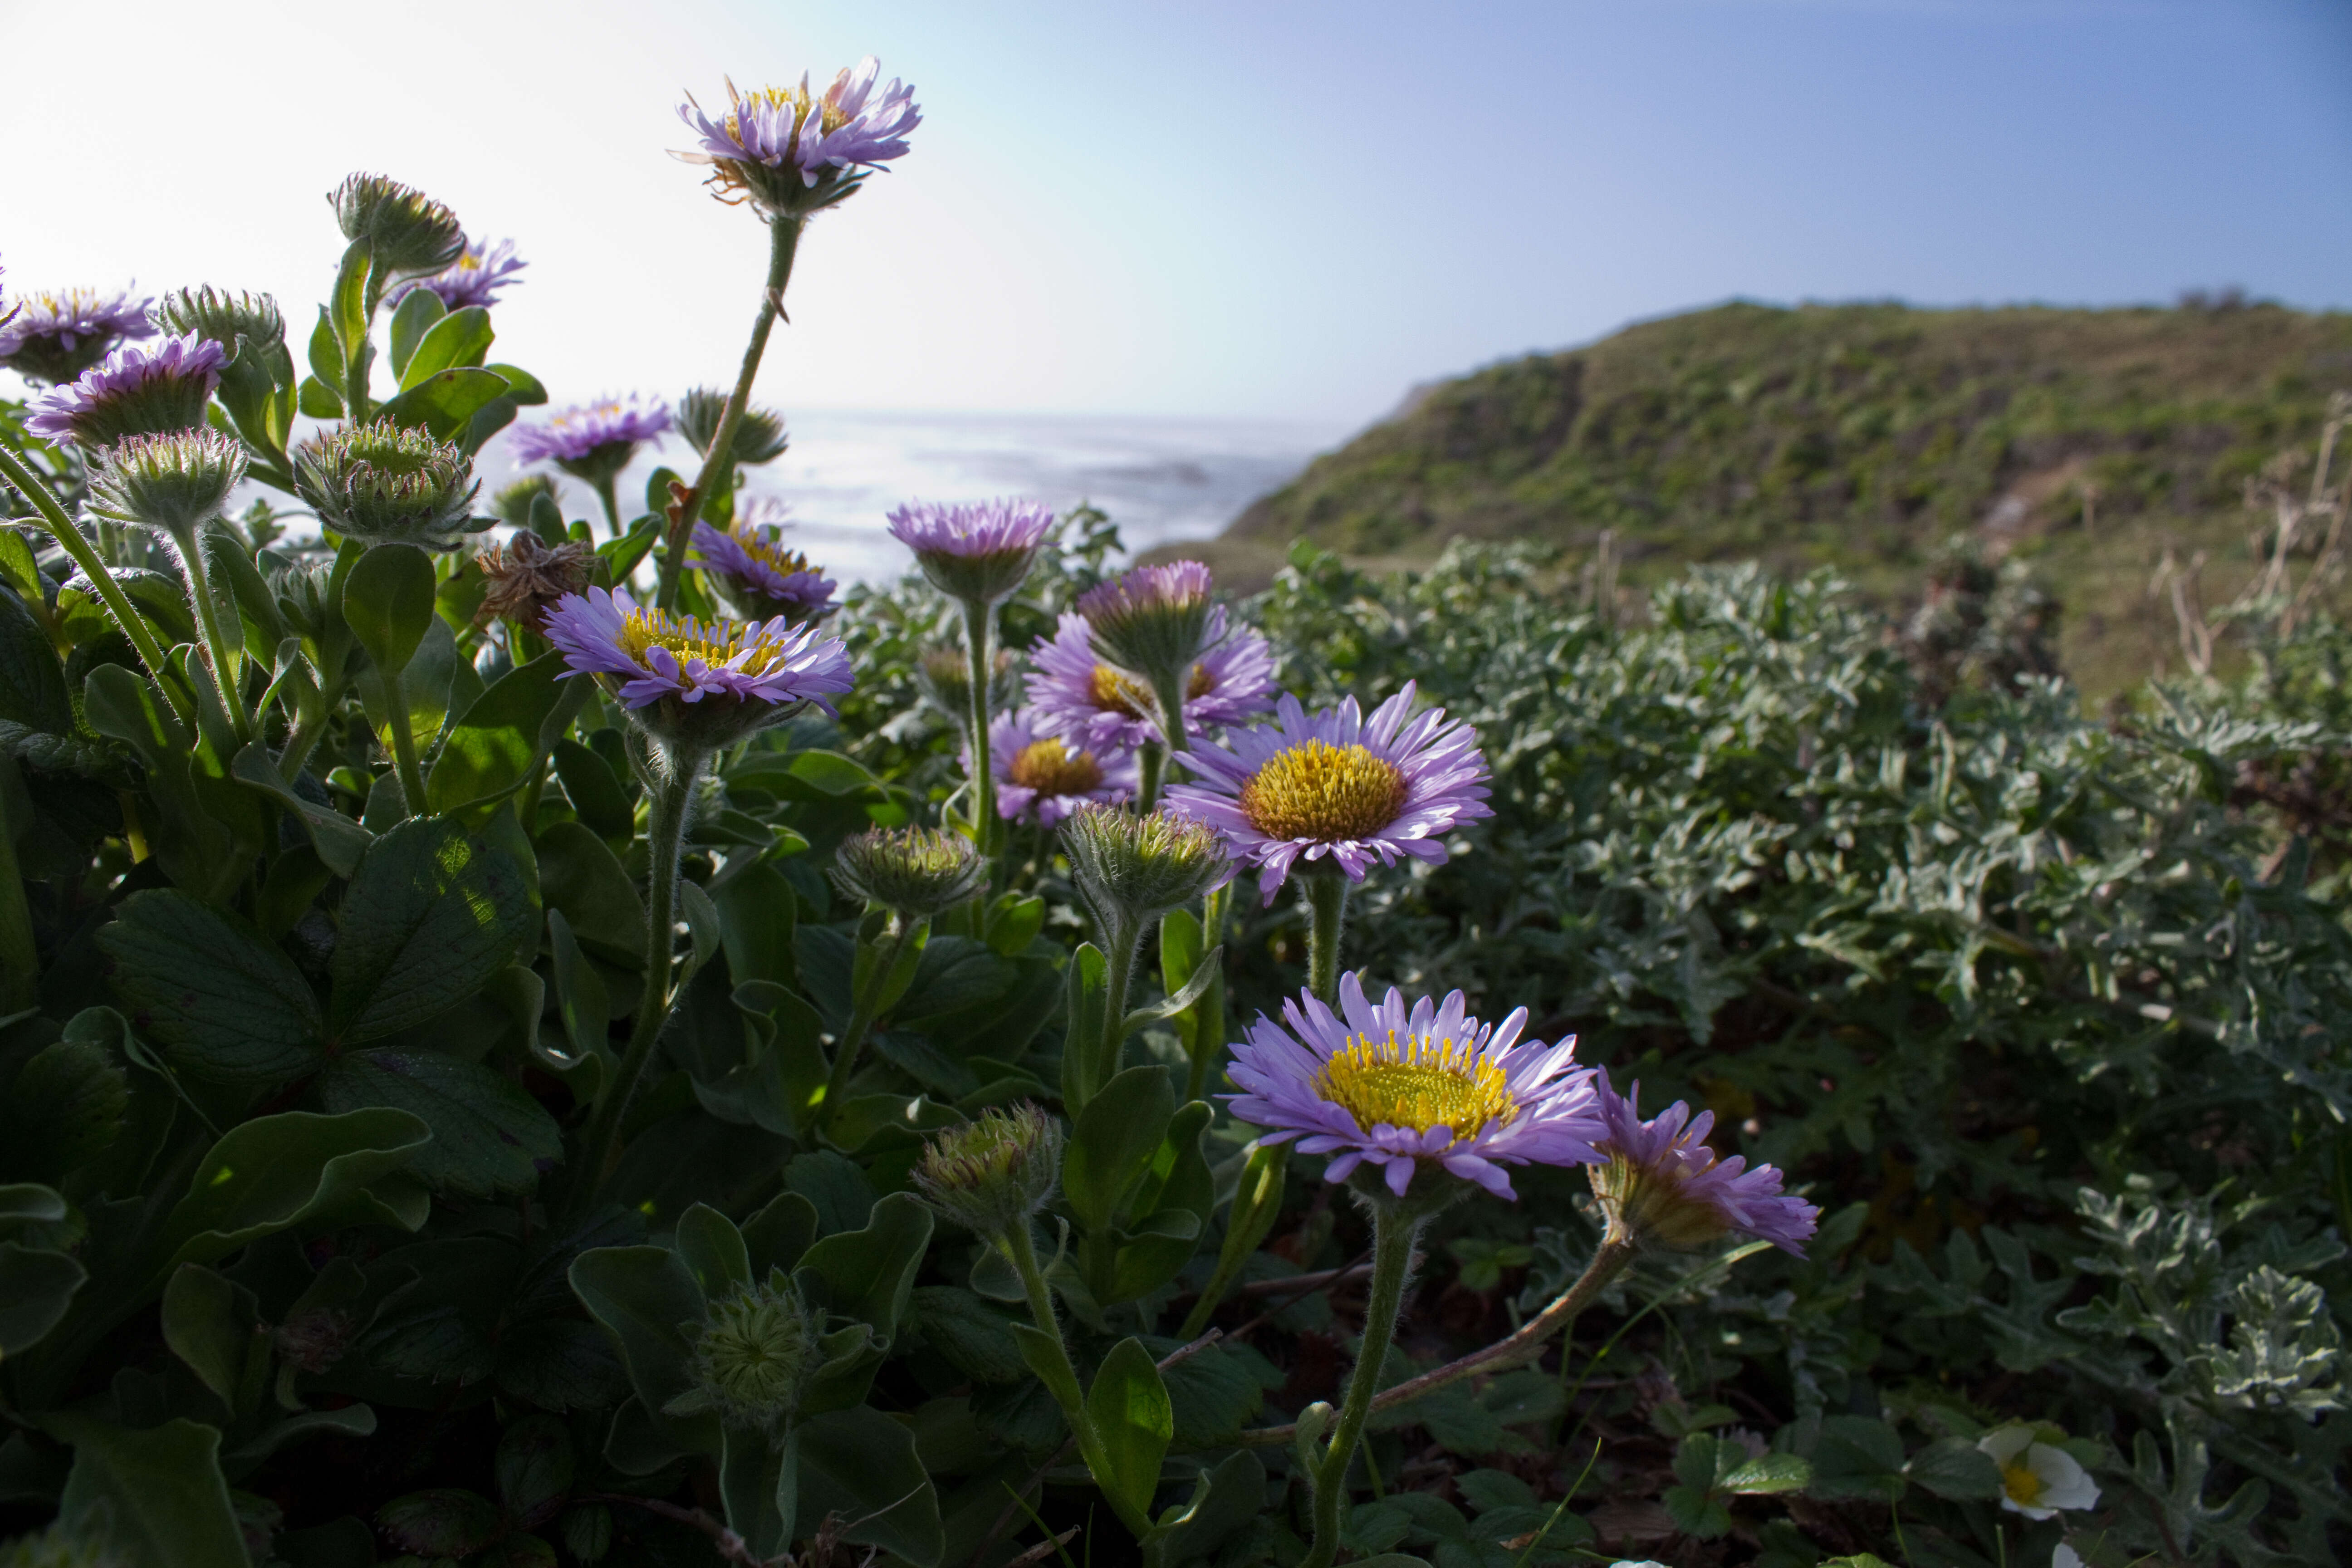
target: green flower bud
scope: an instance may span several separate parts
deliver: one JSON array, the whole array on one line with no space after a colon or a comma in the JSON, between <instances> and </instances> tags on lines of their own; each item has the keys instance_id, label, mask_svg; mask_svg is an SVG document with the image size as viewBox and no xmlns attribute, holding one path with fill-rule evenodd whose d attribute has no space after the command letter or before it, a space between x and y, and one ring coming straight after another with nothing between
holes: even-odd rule
<instances>
[{"instance_id":1,"label":"green flower bud","mask_svg":"<svg viewBox=\"0 0 2352 1568\"><path fill-rule=\"evenodd\" d=\"M736 465L755 466L765 464L782 455L788 447L788 437L782 415L751 405L745 409L731 444L731 460ZM715 389L695 388L687 393L672 412L676 427L699 453L707 458L719 425L728 394Z\"/></svg>"},{"instance_id":2,"label":"green flower bud","mask_svg":"<svg viewBox=\"0 0 2352 1568\"><path fill-rule=\"evenodd\" d=\"M1039 1107L1025 1101L1009 1110L988 1108L973 1121L942 1131L930 1140L910 1175L920 1194L940 1215L992 1241L1036 1215L1050 1198L1057 1183L1064 1140L1060 1121Z\"/></svg>"},{"instance_id":3,"label":"green flower bud","mask_svg":"<svg viewBox=\"0 0 2352 1568\"><path fill-rule=\"evenodd\" d=\"M1222 837L1211 826L1163 811L1140 818L1120 806L1086 805L1072 814L1062 825L1062 847L1070 861L1078 889L1098 919L1110 925L1146 923L1224 883L1232 871Z\"/></svg>"},{"instance_id":4,"label":"green flower bud","mask_svg":"<svg viewBox=\"0 0 2352 1568\"><path fill-rule=\"evenodd\" d=\"M765 1285L740 1287L709 1304L703 1321L681 1326L693 1343L688 1365L696 1385L664 1406L667 1415L714 1413L730 1427L773 1430L795 1414L810 1375L821 1361L821 1323L781 1270L772 1270Z\"/></svg>"},{"instance_id":5,"label":"green flower bud","mask_svg":"<svg viewBox=\"0 0 2352 1568\"><path fill-rule=\"evenodd\" d=\"M530 527L534 500L543 494L561 510L562 495L558 483L552 476L545 473L533 473L508 483L493 494L490 510L500 521L517 528Z\"/></svg>"},{"instance_id":6,"label":"green flower bud","mask_svg":"<svg viewBox=\"0 0 2352 1568\"><path fill-rule=\"evenodd\" d=\"M479 485L471 481L471 460L458 447L436 440L427 431L379 422L323 431L296 452L298 491L329 530L372 543L405 542L437 550L455 549L464 535L489 528L492 520L469 518L469 510Z\"/></svg>"},{"instance_id":7,"label":"green flower bud","mask_svg":"<svg viewBox=\"0 0 2352 1568\"><path fill-rule=\"evenodd\" d=\"M191 538L197 526L216 516L247 471L247 457L236 439L207 426L162 434L128 436L107 449L90 465L89 510L105 520L157 528L179 539Z\"/></svg>"},{"instance_id":8,"label":"green flower bud","mask_svg":"<svg viewBox=\"0 0 2352 1568\"><path fill-rule=\"evenodd\" d=\"M378 174L353 174L328 196L346 241L367 237L372 243L373 266L379 278L436 273L451 265L465 250L465 235L453 211L414 188Z\"/></svg>"},{"instance_id":9,"label":"green flower bud","mask_svg":"<svg viewBox=\"0 0 2352 1568\"><path fill-rule=\"evenodd\" d=\"M846 896L887 908L907 920L925 920L971 897L985 883L989 867L970 841L953 833L921 827L875 829L845 838L837 851L832 879Z\"/></svg>"},{"instance_id":10,"label":"green flower bud","mask_svg":"<svg viewBox=\"0 0 2352 1568\"><path fill-rule=\"evenodd\" d=\"M971 663L968 652L960 647L945 646L924 649L919 657L915 673L918 685L928 701L959 724L969 725L971 715ZM1012 650L999 649L994 656L994 668L991 685L991 712L998 712L1017 706L1019 665Z\"/></svg>"},{"instance_id":11,"label":"green flower bud","mask_svg":"<svg viewBox=\"0 0 2352 1568\"><path fill-rule=\"evenodd\" d=\"M177 290L163 297L150 312L158 328L172 334L190 334L222 344L235 353L240 336L266 345L284 341L284 320L274 296L263 293L216 291L208 285Z\"/></svg>"},{"instance_id":12,"label":"green flower bud","mask_svg":"<svg viewBox=\"0 0 2352 1568\"><path fill-rule=\"evenodd\" d=\"M1335 1415L1334 1407L1327 1401L1318 1401L1310 1404L1300 1412L1296 1421L1295 1451L1303 1464L1311 1470L1323 1461L1322 1441Z\"/></svg>"}]
</instances>

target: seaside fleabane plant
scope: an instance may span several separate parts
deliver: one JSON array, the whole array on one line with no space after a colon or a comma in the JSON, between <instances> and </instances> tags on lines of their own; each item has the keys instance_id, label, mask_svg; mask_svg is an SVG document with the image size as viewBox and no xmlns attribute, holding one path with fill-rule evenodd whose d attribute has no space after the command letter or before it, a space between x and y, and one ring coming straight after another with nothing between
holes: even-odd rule
<instances>
[{"instance_id":1,"label":"seaside fleabane plant","mask_svg":"<svg viewBox=\"0 0 2352 1568\"><path fill-rule=\"evenodd\" d=\"M1262 1016L1235 1050L1230 1074L1243 1092L1229 1098L1236 1120L1267 1130L1262 1142L1295 1140L1300 1152L1329 1154L1326 1181L1348 1181L1373 1217L1373 1261L1361 1345L1327 1446L1303 1445L1313 1487L1313 1539L1306 1563L1327 1568L1336 1554L1345 1484L1402 1305L1416 1237L1430 1215L1473 1191L1515 1199L1506 1166L1531 1163L1570 1166L1598 1158L1592 1142L1603 1125L1595 1107L1594 1071L1575 1065L1573 1038L1550 1045L1519 1038L1528 1018L1524 1007L1490 1026L1468 1015L1462 992L1408 1003L1395 988L1375 1005L1353 973L1340 979L1337 1012L1310 993L1286 1002L1281 1022Z\"/></svg>"},{"instance_id":2,"label":"seaside fleabane plant","mask_svg":"<svg viewBox=\"0 0 2352 1568\"><path fill-rule=\"evenodd\" d=\"M511 438L510 451L518 463L551 462L561 470L591 484L603 502L611 531L617 537L622 526L614 484L645 443L657 439L672 426L668 407L657 400L647 404L633 393L625 397L606 396L563 409L546 421L520 428Z\"/></svg>"},{"instance_id":3,"label":"seaside fleabane plant","mask_svg":"<svg viewBox=\"0 0 2352 1568\"><path fill-rule=\"evenodd\" d=\"M798 217L841 202L862 184L866 172L904 156L908 148L904 137L922 122L912 86L894 79L877 94L879 58L868 55L856 68L842 69L822 95L813 95L805 73L797 88L767 88L746 96L726 81L730 108L714 121L689 94L677 111L682 121L700 137L696 150L674 153L683 161L709 164L714 194L726 202L750 201L766 215Z\"/></svg>"},{"instance_id":4,"label":"seaside fleabane plant","mask_svg":"<svg viewBox=\"0 0 2352 1568\"><path fill-rule=\"evenodd\" d=\"M149 300L124 289L110 291L78 287L53 290L37 290L18 295L0 327L0 363L29 379L55 385L69 382L100 362L121 341L151 337L156 330L148 316Z\"/></svg>"},{"instance_id":5,"label":"seaside fleabane plant","mask_svg":"<svg viewBox=\"0 0 2352 1568\"><path fill-rule=\"evenodd\" d=\"M1113 669L1128 673L1150 694L1158 745L1180 752L1187 744L1182 709L1191 679L1206 647L1213 611L1211 571L1198 561L1182 561L1135 569L1081 595L1076 608L1087 626L1092 650ZM1154 804L1157 793L1158 755L1146 752L1146 808Z\"/></svg>"},{"instance_id":6,"label":"seaside fleabane plant","mask_svg":"<svg viewBox=\"0 0 2352 1568\"><path fill-rule=\"evenodd\" d=\"M692 562L701 568L719 597L740 615L761 618L782 616L796 623L819 618L832 611L835 584L802 552L786 547L781 527L739 521L724 531L704 521L694 525Z\"/></svg>"},{"instance_id":7,"label":"seaside fleabane plant","mask_svg":"<svg viewBox=\"0 0 2352 1568\"><path fill-rule=\"evenodd\" d=\"M159 434L201 426L227 355L221 343L188 334L170 338L156 345L125 344L70 382L53 386L29 402L26 429L45 439L71 442L88 451L98 451L131 436Z\"/></svg>"},{"instance_id":8,"label":"seaside fleabane plant","mask_svg":"<svg viewBox=\"0 0 2352 1568\"><path fill-rule=\"evenodd\" d=\"M1090 624L1083 615L1068 612L1059 617L1054 636L1034 645L1027 698L1047 727L1092 750L1133 749L1158 736L1151 695L1135 677L1102 660L1095 651ZM1181 700L1186 734L1191 738L1253 717L1273 707L1276 668L1271 648L1263 636L1250 627L1232 628L1226 606L1213 605L1203 636L1204 649L1184 675Z\"/></svg>"},{"instance_id":9,"label":"seaside fleabane plant","mask_svg":"<svg viewBox=\"0 0 2352 1568\"><path fill-rule=\"evenodd\" d=\"M1706 1140L1716 1120L1711 1110L1693 1115L1680 1100L1647 1121L1638 1115L1638 1082L1630 1096L1620 1097L1602 1075L1595 1078L1595 1105L1604 1127L1594 1142L1601 1158L1586 1173L1608 1224L1608 1239L1676 1250L1700 1247L1734 1234L1756 1237L1798 1257L1818 1226L1818 1208L1784 1192L1781 1172L1769 1164L1748 1168L1743 1156L1719 1158Z\"/></svg>"},{"instance_id":10,"label":"seaside fleabane plant","mask_svg":"<svg viewBox=\"0 0 2352 1568\"><path fill-rule=\"evenodd\" d=\"M448 312L474 307L490 308L504 289L520 279L514 276L530 265L515 257L515 243L504 238L493 245L487 241L464 241L458 255L439 271L407 282L387 299L387 304L397 305L415 290L425 289L436 295Z\"/></svg>"},{"instance_id":11,"label":"seaside fleabane plant","mask_svg":"<svg viewBox=\"0 0 2352 1568\"><path fill-rule=\"evenodd\" d=\"M1113 805L1134 798L1139 784L1139 770L1132 752L1116 751L1099 755L1066 737L1045 733L1036 713L1025 709L996 718L991 729L991 757L995 774L999 816L1006 820L1051 828L1081 806L1090 804Z\"/></svg>"}]
</instances>

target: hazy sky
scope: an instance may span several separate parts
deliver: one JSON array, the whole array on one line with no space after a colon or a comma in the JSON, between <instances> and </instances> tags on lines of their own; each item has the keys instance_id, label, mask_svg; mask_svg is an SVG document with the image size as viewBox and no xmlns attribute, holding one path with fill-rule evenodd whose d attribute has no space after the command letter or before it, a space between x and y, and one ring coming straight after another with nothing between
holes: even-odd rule
<instances>
[{"instance_id":1,"label":"hazy sky","mask_svg":"<svg viewBox=\"0 0 2352 1568\"><path fill-rule=\"evenodd\" d=\"M2302 306L2352 306L2352 4L2243 0L1581 0L1458 5L1206 0L1159 5L563 0L394 7L250 0L2 1L0 252L11 284L212 282L275 291L303 334L341 246L321 195L351 169L388 172L451 203L474 235L514 237L533 266L499 310L499 356L538 371L560 398L731 378L766 253L757 219L713 203L665 149L688 145L677 101L833 69L869 51L917 86L926 117L910 156L811 231L761 392L795 407L1087 411L1370 419L1415 382L1725 297L2089 302L2170 300L2183 287L2234 284Z\"/></svg>"}]
</instances>

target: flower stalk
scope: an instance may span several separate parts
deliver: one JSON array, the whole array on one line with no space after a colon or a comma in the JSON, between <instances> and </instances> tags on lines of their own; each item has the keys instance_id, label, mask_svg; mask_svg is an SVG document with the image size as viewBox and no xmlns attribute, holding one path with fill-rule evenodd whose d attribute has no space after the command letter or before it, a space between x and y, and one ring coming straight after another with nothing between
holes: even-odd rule
<instances>
[{"instance_id":1,"label":"flower stalk","mask_svg":"<svg viewBox=\"0 0 2352 1568\"><path fill-rule=\"evenodd\" d=\"M992 637L994 612L992 604L969 598L962 605L970 673L970 728L972 762L971 770L975 839L984 859L990 855L997 836L994 770L990 752L991 679L993 671ZM983 880L974 896L984 903L988 896L988 882Z\"/></svg>"},{"instance_id":2,"label":"flower stalk","mask_svg":"<svg viewBox=\"0 0 2352 1568\"><path fill-rule=\"evenodd\" d=\"M909 943L928 922L896 914L891 918L894 931L867 983L854 1000L852 1015L845 1029L827 1078L823 1101L824 1112L828 1119L837 1115L863 1047L879 1015L893 975Z\"/></svg>"},{"instance_id":3,"label":"flower stalk","mask_svg":"<svg viewBox=\"0 0 2352 1568\"><path fill-rule=\"evenodd\" d=\"M1046 1283L1026 1223L1010 1227L996 1244L1021 1277L1031 1315L1049 1364L1037 1369L1061 1408L1081 1456L1094 1475L1111 1475L1113 1468L1087 1414L1079 1376L1069 1358ZM1109 1487L1103 1491L1122 1522L1140 1542L1151 1532L1152 1521L1123 1502Z\"/></svg>"},{"instance_id":4,"label":"flower stalk","mask_svg":"<svg viewBox=\"0 0 2352 1568\"><path fill-rule=\"evenodd\" d=\"M1338 1001L1340 946L1350 881L1343 876L1312 868L1303 878L1310 918L1308 950L1309 992L1328 1005Z\"/></svg>"}]
</instances>

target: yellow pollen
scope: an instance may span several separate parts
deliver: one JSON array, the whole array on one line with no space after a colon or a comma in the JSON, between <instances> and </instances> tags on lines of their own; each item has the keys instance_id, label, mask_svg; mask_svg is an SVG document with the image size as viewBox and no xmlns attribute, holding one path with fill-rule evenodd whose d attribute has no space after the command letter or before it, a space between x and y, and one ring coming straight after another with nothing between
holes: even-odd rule
<instances>
[{"instance_id":1,"label":"yellow pollen","mask_svg":"<svg viewBox=\"0 0 2352 1568\"><path fill-rule=\"evenodd\" d=\"M1097 664L1093 670L1089 685L1089 700L1097 709L1138 720L1146 719L1152 701L1145 687L1112 667ZM1204 667L1197 664L1191 669L1186 683L1185 697L1188 701L1205 696L1213 689L1213 679Z\"/></svg>"},{"instance_id":2,"label":"yellow pollen","mask_svg":"<svg viewBox=\"0 0 2352 1568\"><path fill-rule=\"evenodd\" d=\"M804 126L812 105L812 97L804 86L790 88L766 88L751 94L743 101L764 104L776 108L791 108L794 112L795 135ZM819 108L818 123L822 132L828 133L839 128L848 118L829 99L816 100ZM728 135L740 143L740 111L731 111L725 117L724 125Z\"/></svg>"},{"instance_id":3,"label":"yellow pollen","mask_svg":"<svg viewBox=\"0 0 2352 1568\"><path fill-rule=\"evenodd\" d=\"M2023 1507L2035 1506L2043 1486L2042 1478L2021 1462L2002 1467L2001 1472L2004 1488L2010 1499Z\"/></svg>"},{"instance_id":4,"label":"yellow pollen","mask_svg":"<svg viewBox=\"0 0 2352 1568\"><path fill-rule=\"evenodd\" d=\"M1346 1110L1366 1132L1383 1123L1423 1133L1435 1125L1452 1129L1457 1142L1474 1136L1490 1122L1513 1121L1517 1110L1501 1067L1479 1060L1475 1045L1437 1037L1409 1037L1401 1040L1392 1030L1382 1039L1360 1034L1326 1063L1315 1084L1321 1098Z\"/></svg>"},{"instance_id":5,"label":"yellow pollen","mask_svg":"<svg viewBox=\"0 0 2352 1568\"><path fill-rule=\"evenodd\" d=\"M759 530L738 524L730 530L732 538L751 555L786 576L813 570L808 557L804 553L785 549L780 542L766 536Z\"/></svg>"},{"instance_id":6,"label":"yellow pollen","mask_svg":"<svg viewBox=\"0 0 2352 1568\"><path fill-rule=\"evenodd\" d=\"M634 658L641 660L646 649L656 645L671 651L682 663L698 658L711 665L724 664L750 649L752 655L740 667L748 673L760 674L783 660L786 652L782 641L765 634L747 642L747 636L756 630L758 625L726 621L703 622L693 616L682 617L655 609L640 607L625 616L621 636L622 647Z\"/></svg>"},{"instance_id":7,"label":"yellow pollen","mask_svg":"<svg viewBox=\"0 0 2352 1568\"><path fill-rule=\"evenodd\" d=\"M1017 752L1007 767L1012 783L1046 795L1082 795L1100 787L1103 771L1090 752L1068 748L1059 738L1048 738L1032 742Z\"/></svg>"},{"instance_id":8,"label":"yellow pollen","mask_svg":"<svg viewBox=\"0 0 2352 1568\"><path fill-rule=\"evenodd\" d=\"M1397 819L1409 792L1402 772L1361 745L1337 746L1316 739L1295 745L1276 754L1241 787L1238 805L1252 826L1274 839L1330 842L1366 838Z\"/></svg>"}]
</instances>

